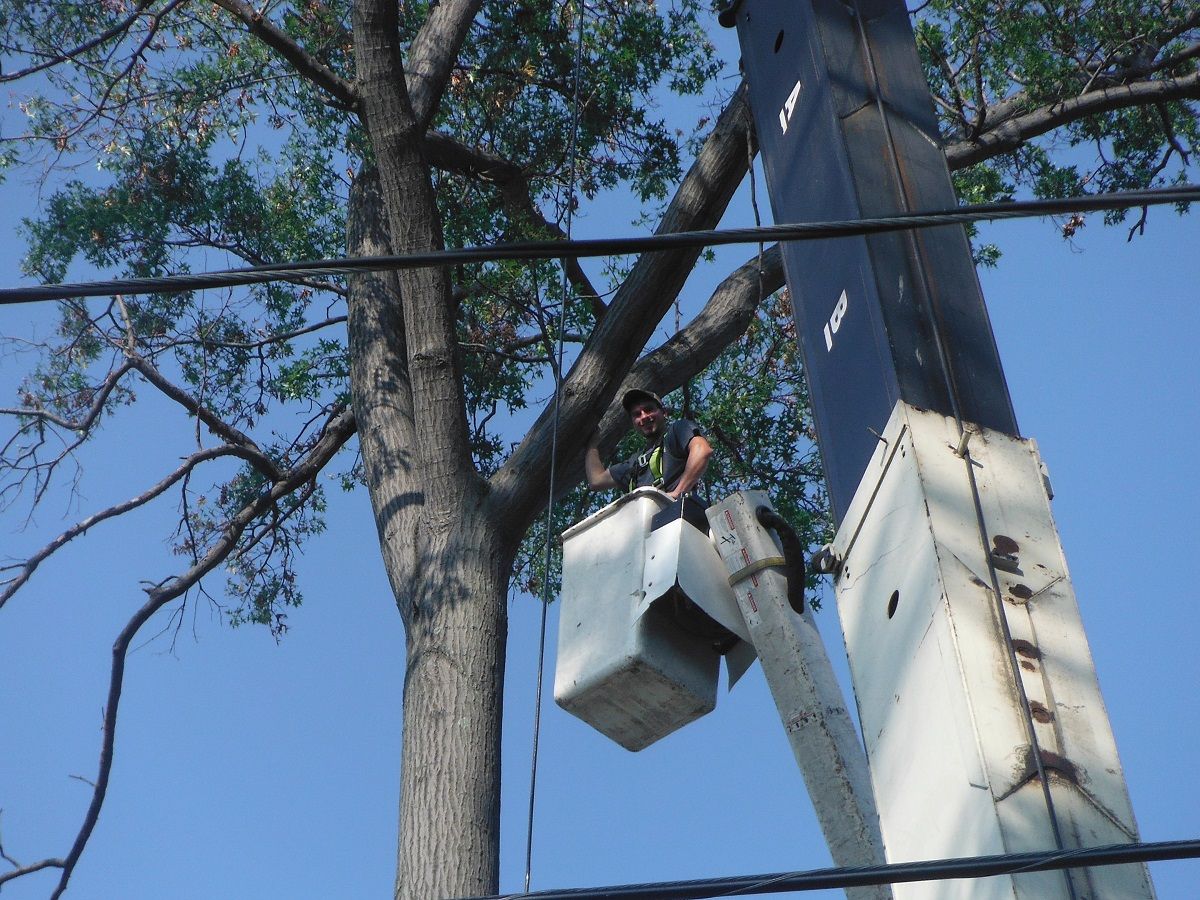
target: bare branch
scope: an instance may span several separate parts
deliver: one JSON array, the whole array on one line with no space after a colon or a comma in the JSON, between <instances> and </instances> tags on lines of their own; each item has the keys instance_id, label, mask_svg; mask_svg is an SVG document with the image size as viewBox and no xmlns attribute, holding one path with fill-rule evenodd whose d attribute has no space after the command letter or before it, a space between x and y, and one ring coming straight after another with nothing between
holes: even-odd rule
<instances>
[{"instance_id":1,"label":"bare branch","mask_svg":"<svg viewBox=\"0 0 1200 900\"><path fill-rule=\"evenodd\" d=\"M80 536L99 523L123 514L141 506L159 496L203 462L227 456L236 456L253 462L243 448L227 445L199 451L187 457L181 465L167 476L145 491L130 499L102 510L82 520L59 535L32 555L22 563L0 566L0 571L19 569L19 573L1 584L3 588L0 592L0 609L26 583L39 566L56 551L75 538Z\"/></svg>"},{"instance_id":2,"label":"bare branch","mask_svg":"<svg viewBox=\"0 0 1200 900\"><path fill-rule=\"evenodd\" d=\"M100 760L92 798L69 854L62 860L46 860L17 872L10 872L0 876L0 883L42 868L57 867L63 870L51 900L57 900L65 890L77 863L92 834L104 802L112 768L116 734L117 716L123 685L125 660L130 645L143 625L166 604L185 594L232 553L245 530L258 518L273 509L280 500L311 483L329 461L355 432L353 413L345 409L331 419L322 435L301 463L280 476L266 492L244 506L231 520L216 543L184 573L165 580L147 589L148 600L128 621L114 642L108 692L104 715Z\"/></svg>"},{"instance_id":3,"label":"bare branch","mask_svg":"<svg viewBox=\"0 0 1200 900\"><path fill-rule=\"evenodd\" d=\"M957 170L1011 151L1033 138L1070 123L1100 113L1151 103L1200 98L1200 72L1185 77L1141 82L1098 89L1070 99L1053 103L987 128L976 137L949 145L946 149L947 162L951 170Z\"/></svg>"},{"instance_id":4,"label":"bare branch","mask_svg":"<svg viewBox=\"0 0 1200 900\"><path fill-rule=\"evenodd\" d=\"M265 455L252 439L217 416L198 400L163 376L159 370L145 358L139 356L132 359L133 365L147 380L164 394L182 406L219 437L238 448L245 458L268 479L275 481L281 477L281 472L273 461Z\"/></svg>"},{"instance_id":5,"label":"bare branch","mask_svg":"<svg viewBox=\"0 0 1200 900\"><path fill-rule=\"evenodd\" d=\"M262 13L241 0L213 0L216 4L225 9L247 25L249 32L260 39L294 67L298 73L339 101L346 109L353 110L358 107L358 96L354 86L328 67L297 43L294 39L264 17Z\"/></svg>"},{"instance_id":6,"label":"bare branch","mask_svg":"<svg viewBox=\"0 0 1200 900\"><path fill-rule=\"evenodd\" d=\"M50 858L0 874L0 885L20 877L48 868L57 868L64 869L67 862L60 858Z\"/></svg>"}]
</instances>

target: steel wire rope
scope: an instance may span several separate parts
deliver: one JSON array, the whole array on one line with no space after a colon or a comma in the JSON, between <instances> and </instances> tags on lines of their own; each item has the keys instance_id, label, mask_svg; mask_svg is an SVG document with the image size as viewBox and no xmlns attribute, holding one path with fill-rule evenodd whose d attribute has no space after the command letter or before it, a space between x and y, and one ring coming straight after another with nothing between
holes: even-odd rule
<instances>
[{"instance_id":1,"label":"steel wire rope","mask_svg":"<svg viewBox=\"0 0 1200 900\"><path fill-rule=\"evenodd\" d=\"M623 238L548 240L495 244L403 255L339 258L261 265L199 274L121 279L0 289L0 305L125 294L178 293L207 288L240 286L310 276L338 276L366 271L382 271L516 259L584 258L700 247L779 241L818 240L985 221L994 221L1169 204L1184 205L1200 201L1200 185L1108 193L1054 200L1009 201L871 218L719 230L712 229Z\"/></svg>"},{"instance_id":2,"label":"steel wire rope","mask_svg":"<svg viewBox=\"0 0 1200 900\"><path fill-rule=\"evenodd\" d=\"M524 892L529 894L531 883L534 821L547 624L550 590L553 541L553 517L561 403L562 372L565 340L566 316L570 287L567 266L564 259L561 274L556 349L552 372L554 379L553 411L548 493L545 523L545 549L539 632L539 640L534 712L524 878ZM580 91L586 7L584 0L576 0L576 42L573 75L572 113L567 158L569 169L565 218L566 245L571 243L577 172Z\"/></svg>"},{"instance_id":3,"label":"steel wire rope","mask_svg":"<svg viewBox=\"0 0 1200 900\"><path fill-rule=\"evenodd\" d=\"M765 893L803 892L924 881L940 881L1035 873L1083 867L1093 867L1200 858L1200 839L1106 845L1088 848L1010 853L986 856L951 858L855 867L837 867L814 870L577 888L553 889L524 894L499 894L462 900L651 900L697 900Z\"/></svg>"}]
</instances>

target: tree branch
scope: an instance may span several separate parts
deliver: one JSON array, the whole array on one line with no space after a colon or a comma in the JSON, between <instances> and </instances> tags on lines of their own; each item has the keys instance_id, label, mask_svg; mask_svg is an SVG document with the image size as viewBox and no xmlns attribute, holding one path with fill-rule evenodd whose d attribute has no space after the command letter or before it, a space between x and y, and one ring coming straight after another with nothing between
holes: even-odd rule
<instances>
[{"instance_id":1,"label":"tree branch","mask_svg":"<svg viewBox=\"0 0 1200 900\"><path fill-rule=\"evenodd\" d=\"M266 346L288 341L347 321L347 315L338 315L286 332L282 332L254 341L243 342L218 340L200 337L187 339L174 340L170 342L170 346L195 345L212 348L256 350Z\"/></svg>"},{"instance_id":2,"label":"tree branch","mask_svg":"<svg viewBox=\"0 0 1200 900\"><path fill-rule=\"evenodd\" d=\"M1200 57L1200 41L1190 45L1177 53L1164 58L1154 65L1154 70L1157 71L1172 68L1186 61Z\"/></svg>"},{"instance_id":3,"label":"tree branch","mask_svg":"<svg viewBox=\"0 0 1200 900\"><path fill-rule=\"evenodd\" d=\"M56 148L61 155L71 139L80 135L94 122L107 117L108 102L118 87L141 63L143 54L150 48L160 27L163 17L181 5L186 0L169 0L161 10L150 14L150 23L146 33L135 50L130 54L123 68L113 77L109 78L98 99L90 102L92 109L67 130L58 135L55 139ZM126 98L117 102L118 109L128 106L130 100Z\"/></svg>"},{"instance_id":4,"label":"tree branch","mask_svg":"<svg viewBox=\"0 0 1200 900\"><path fill-rule=\"evenodd\" d=\"M0 74L0 83L11 82L53 67L61 63L71 61L80 55L101 45L125 32L149 6L152 0L138 0L130 14L116 24L99 35L72 48L62 52L44 61L9 74Z\"/></svg>"},{"instance_id":5,"label":"tree branch","mask_svg":"<svg viewBox=\"0 0 1200 900\"><path fill-rule=\"evenodd\" d=\"M56 551L75 538L84 534L96 525L144 505L160 495L188 474L200 463L225 456L238 456L253 464L254 460L242 448L229 445L199 451L187 457L181 465L167 476L142 493L126 501L109 507L86 518L69 528L28 558L22 563L0 566L0 571L20 569L18 574L6 582L0 583L4 587L0 592L0 609L26 583L39 566Z\"/></svg>"},{"instance_id":6,"label":"tree branch","mask_svg":"<svg viewBox=\"0 0 1200 900\"><path fill-rule=\"evenodd\" d=\"M300 464L285 473L267 491L243 507L227 525L221 537L204 556L182 574L148 589L148 600L125 625L113 644L109 686L104 715L99 768L90 804L70 852L64 860L47 860L24 869L20 875L53 865L63 870L51 900L61 896L94 829L103 805L111 773L114 752L118 709L122 691L125 660L129 646L143 625L166 604L186 593L230 555L244 531L256 519L277 505L281 499L312 481L355 431L354 416L348 409L331 418L321 437ZM0 884L16 876L14 872L0 876Z\"/></svg>"},{"instance_id":7,"label":"tree branch","mask_svg":"<svg viewBox=\"0 0 1200 900\"><path fill-rule=\"evenodd\" d=\"M409 97L418 128L425 131L431 121L446 87L460 48L481 5L483 0L443 0L432 5L427 19L410 45L405 72Z\"/></svg>"},{"instance_id":8,"label":"tree branch","mask_svg":"<svg viewBox=\"0 0 1200 900\"><path fill-rule=\"evenodd\" d=\"M406 89L394 0L358 0L353 7L356 62L363 117L375 156L390 244L398 254L441 250L444 238L428 165L422 157L423 137L427 129L417 118ZM472 462L461 361L457 345L457 307L451 296L449 272L444 266L404 270L397 273L407 348L407 376L416 408L438 412L424 419L410 447L426 475L426 500L434 509L446 509L463 502L465 492L483 486ZM430 19L442 21L442 7L462 8L458 2L440 5ZM359 387L374 394L367 382Z\"/></svg>"},{"instance_id":9,"label":"tree branch","mask_svg":"<svg viewBox=\"0 0 1200 900\"><path fill-rule=\"evenodd\" d=\"M65 868L66 862L60 858L49 858L35 863L20 867L10 871L0 874L0 886L9 881L48 868Z\"/></svg>"},{"instance_id":10,"label":"tree branch","mask_svg":"<svg viewBox=\"0 0 1200 900\"><path fill-rule=\"evenodd\" d=\"M108 398L122 377L137 366L133 361L127 360L107 375L93 397L93 401L83 418L75 421L69 420L47 410L37 407L0 408L0 415L10 415L28 417L42 420L53 424L65 430L80 432L87 432L101 413Z\"/></svg>"},{"instance_id":11,"label":"tree branch","mask_svg":"<svg viewBox=\"0 0 1200 900\"><path fill-rule=\"evenodd\" d=\"M510 342L500 347L493 347L485 344L473 342L460 342L459 346L467 352L486 354L526 364L548 364L554 362L553 345L549 348L547 356L526 356L515 351L546 341L546 335L539 333ZM564 343L582 343L586 337L581 334L568 332L563 334Z\"/></svg>"},{"instance_id":12,"label":"tree branch","mask_svg":"<svg viewBox=\"0 0 1200 900\"><path fill-rule=\"evenodd\" d=\"M569 460L582 452L595 423L614 397L625 375L680 291L701 251L697 249L642 254L614 298L606 315L587 342L561 388L560 434L567 439L559 451ZM752 126L743 84L721 114L676 193L656 230L658 234L715 227L747 169L746 136ZM492 478L492 500L519 537L541 503L537 493L548 482L553 421L552 407L548 405L509 460Z\"/></svg>"},{"instance_id":13,"label":"tree branch","mask_svg":"<svg viewBox=\"0 0 1200 900\"><path fill-rule=\"evenodd\" d=\"M1200 98L1200 72L1185 77L1141 82L1098 89L1070 99L1053 103L987 128L976 137L951 144L946 149L947 162L951 170L957 170L1011 151L1033 138L1092 115L1150 103Z\"/></svg>"},{"instance_id":14,"label":"tree branch","mask_svg":"<svg viewBox=\"0 0 1200 900\"><path fill-rule=\"evenodd\" d=\"M537 228L556 238L566 238L566 234L557 224L545 218L533 199L528 175L520 165L486 150L470 147L443 133L431 130L425 134L425 157L429 164L440 170L494 184L499 190L502 202L511 212L524 217ZM607 310L599 292L591 282L577 258L565 258L560 260L578 294L588 300L597 319L601 318Z\"/></svg>"},{"instance_id":15,"label":"tree branch","mask_svg":"<svg viewBox=\"0 0 1200 900\"><path fill-rule=\"evenodd\" d=\"M223 8L247 25L250 33L261 40L293 66L297 73L328 93L350 111L358 108L358 96L354 86L313 56L290 36L264 17L262 13L241 0L212 0L215 4Z\"/></svg>"},{"instance_id":16,"label":"tree branch","mask_svg":"<svg viewBox=\"0 0 1200 900\"><path fill-rule=\"evenodd\" d=\"M967 126L968 118L965 99L958 80L958 74L952 68L945 54L931 42L925 41L924 45L931 54L936 56L937 62L952 96L952 103L934 94L934 100L956 116L961 128L965 131Z\"/></svg>"},{"instance_id":17,"label":"tree branch","mask_svg":"<svg viewBox=\"0 0 1200 900\"><path fill-rule=\"evenodd\" d=\"M664 395L678 388L709 366L729 344L744 334L761 302L785 285L781 249L776 245L763 252L761 274L757 255L740 266L720 283L698 315L664 344L634 364L617 392L618 397L630 388L639 387ZM597 428L597 434L602 452L609 453L628 429L628 416L615 400L602 417ZM575 470L580 470L582 456Z\"/></svg>"},{"instance_id":18,"label":"tree branch","mask_svg":"<svg viewBox=\"0 0 1200 900\"><path fill-rule=\"evenodd\" d=\"M252 439L217 416L195 398L163 376L159 370L143 357L137 356L132 358L133 365L150 383L201 421L216 435L239 449L241 455L268 479L274 482L281 477L281 472L273 461L265 455Z\"/></svg>"}]
</instances>

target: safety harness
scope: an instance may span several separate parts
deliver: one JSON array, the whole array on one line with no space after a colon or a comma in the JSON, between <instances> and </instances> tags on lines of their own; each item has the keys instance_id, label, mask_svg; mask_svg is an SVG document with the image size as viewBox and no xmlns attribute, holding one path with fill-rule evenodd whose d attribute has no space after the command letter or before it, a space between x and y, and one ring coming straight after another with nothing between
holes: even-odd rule
<instances>
[{"instance_id":1,"label":"safety harness","mask_svg":"<svg viewBox=\"0 0 1200 900\"><path fill-rule=\"evenodd\" d=\"M644 472L648 470L653 478L651 485L659 488L663 488L663 473L662 462L663 446L661 442L657 446L644 452L634 462L630 475L628 488L631 492L638 487L638 482Z\"/></svg>"}]
</instances>

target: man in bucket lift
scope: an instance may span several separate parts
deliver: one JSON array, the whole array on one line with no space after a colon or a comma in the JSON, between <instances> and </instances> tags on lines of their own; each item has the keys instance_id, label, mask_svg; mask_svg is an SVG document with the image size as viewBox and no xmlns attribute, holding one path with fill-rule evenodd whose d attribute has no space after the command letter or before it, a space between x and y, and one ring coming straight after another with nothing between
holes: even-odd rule
<instances>
[{"instance_id":1,"label":"man in bucket lift","mask_svg":"<svg viewBox=\"0 0 1200 900\"><path fill-rule=\"evenodd\" d=\"M615 488L630 491L638 487L650 485L658 487L674 500L694 490L705 472L713 450L697 424L684 418L668 423L667 413L659 396L646 390L632 389L623 394L622 405L630 417L631 425L643 435L647 444L645 452L605 469L594 442L588 447L585 457L585 469L588 486L593 491Z\"/></svg>"}]
</instances>

